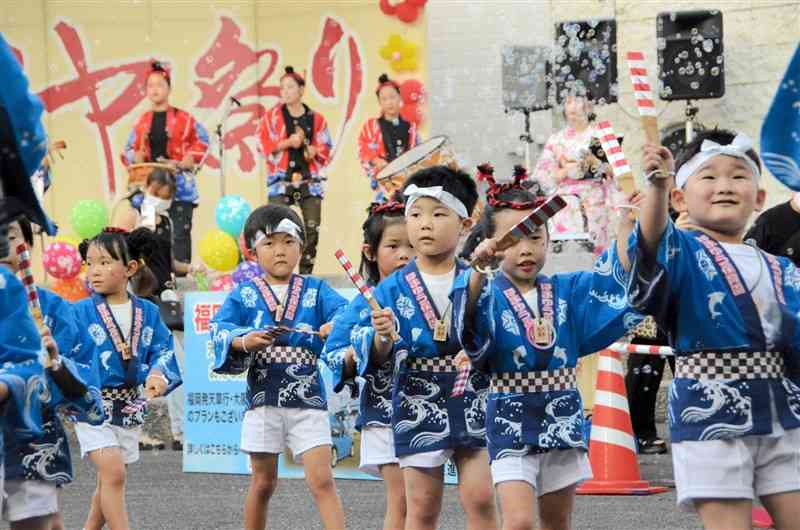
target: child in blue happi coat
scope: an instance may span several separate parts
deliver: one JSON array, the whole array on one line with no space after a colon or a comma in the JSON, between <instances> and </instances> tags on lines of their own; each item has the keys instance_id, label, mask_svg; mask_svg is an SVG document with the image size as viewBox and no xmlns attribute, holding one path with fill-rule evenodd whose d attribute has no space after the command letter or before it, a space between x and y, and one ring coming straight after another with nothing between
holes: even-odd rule
<instances>
[{"instance_id":1,"label":"child in blue happi coat","mask_svg":"<svg viewBox=\"0 0 800 530\"><path fill-rule=\"evenodd\" d=\"M391 357L396 365L392 407L392 424L395 448L404 477L408 509L405 528L436 529L442 501L445 463L452 458L458 470L460 499L470 528L496 528L495 507L486 452L485 406L489 378L473 369L470 373L464 393L451 397L459 367L470 361L461 350L453 325L452 306L449 296L457 274L464 268L454 257L460 240L471 227L471 214L478 198L475 182L465 173L442 165L418 171L407 180L404 188L406 225L410 242L417 252L416 259L381 282L373 294L383 310L364 314L352 339L360 373L382 365ZM396 330L400 340L392 340Z\"/></svg>"},{"instance_id":2,"label":"child in blue happi coat","mask_svg":"<svg viewBox=\"0 0 800 530\"><path fill-rule=\"evenodd\" d=\"M392 404L392 363L389 359L382 367L373 365L361 374L360 407L357 426L360 430L360 469L365 472L383 478L386 488L386 512L383 526L385 530L403 528L405 524L406 505L403 478L395 452L391 426ZM363 241L360 274L372 288L392 273L406 266L415 253L408 239L402 202L393 200L385 203L372 203L368 216L362 227ZM371 312L368 303L362 295L357 295L341 315L336 318L333 329L325 344L325 361L334 373L334 388L338 389L356 374L355 355L350 339L357 333L359 319Z\"/></svg>"},{"instance_id":3,"label":"child in blue happi coat","mask_svg":"<svg viewBox=\"0 0 800 530\"><path fill-rule=\"evenodd\" d=\"M238 286L230 293L212 322L212 335L216 360L214 370L219 373L236 374L247 371L247 408L242 425L241 450L249 454L253 477L245 501L245 528L252 530L265 529L268 504L277 484L278 455L288 446L297 462L302 462L307 483L316 502L325 528L344 528L343 509L334 484L331 463L332 438L324 388L317 365L332 319L346 306L346 300L321 279L293 274L305 246L305 236L299 216L287 206L270 204L253 210L245 224L244 235L246 243L255 255L264 274Z\"/></svg>"},{"instance_id":4,"label":"child in blue happi coat","mask_svg":"<svg viewBox=\"0 0 800 530\"><path fill-rule=\"evenodd\" d=\"M667 332L676 355L676 372L670 390L669 417L678 504L696 509L707 529L750 529L752 500L760 499L780 529L800 527L800 419L800 272L790 260L773 256L742 242L749 218L765 203L765 191L759 188L761 165L752 141L745 134L722 130L703 131L680 152L676 163L666 148L646 144L643 164L651 182L631 247L632 270L629 288L630 304L654 317ZM688 230L677 229L667 214L670 195L677 209L686 213Z\"/></svg>"},{"instance_id":5,"label":"child in blue happi coat","mask_svg":"<svg viewBox=\"0 0 800 530\"><path fill-rule=\"evenodd\" d=\"M146 400L165 395L181 384L181 375L173 350L173 338L161 318L158 306L128 292L129 283L138 284L142 289L153 280L145 261L153 252L154 239L151 231L141 228L129 233L121 229L107 228L94 238L81 243L80 252L88 268L87 275L93 291L92 296L76 303L75 308L80 345L73 358L80 363L94 363L98 365L102 398L107 420L99 427L81 421L75 425L82 456L88 456L97 469L97 485L85 526L86 530L100 530L105 524L114 529L128 529L128 522L125 498L126 466L139 460L139 439Z\"/></svg>"},{"instance_id":6,"label":"child in blue happi coat","mask_svg":"<svg viewBox=\"0 0 800 530\"><path fill-rule=\"evenodd\" d=\"M505 529L533 529L537 504L542 529L569 529L576 485L592 476L583 435L583 409L576 382L577 359L603 349L626 333L641 317L630 312L625 299L626 242L633 225L633 217L626 214L621 223L617 245L600 257L592 271L545 276L539 273L546 263L549 238L546 224L504 250L498 246L503 235L533 212L544 200L521 187L526 174L517 172L514 182L498 186L490 176L486 207L471 239L474 260L502 259L497 275L487 282L485 273L479 268L468 269L457 280L453 295L456 329L472 364L492 375L487 409L487 436L493 483L496 487ZM636 204L637 194L629 198Z\"/></svg>"},{"instance_id":7,"label":"child in blue happi coat","mask_svg":"<svg viewBox=\"0 0 800 530\"><path fill-rule=\"evenodd\" d=\"M100 397L99 382L96 366L78 364L70 359L77 344L78 331L72 306L50 290L36 286L45 325L51 334L44 339L45 345L59 354L62 363L80 379L77 389L64 388L75 401L56 403L52 401L42 406L42 434L29 441L12 440L8 443L5 458L6 480L6 500L2 515L13 528L62 528L58 504L58 490L73 480L73 470L67 438L60 415L80 417L94 423L102 423L104 414ZM33 245L33 233L31 223L23 216L8 225L8 238L13 249L22 241L31 249ZM0 258L0 264L17 273L21 262L16 252ZM54 390L59 386L50 385Z\"/></svg>"}]
</instances>

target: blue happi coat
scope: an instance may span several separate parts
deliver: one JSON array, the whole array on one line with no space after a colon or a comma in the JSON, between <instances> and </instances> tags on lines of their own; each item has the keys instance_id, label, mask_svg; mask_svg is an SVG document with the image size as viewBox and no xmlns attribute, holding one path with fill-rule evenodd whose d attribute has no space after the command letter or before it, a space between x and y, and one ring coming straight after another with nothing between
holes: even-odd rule
<instances>
[{"instance_id":1,"label":"blue happi coat","mask_svg":"<svg viewBox=\"0 0 800 530\"><path fill-rule=\"evenodd\" d=\"M391 395L393 365L390 359L382 366L369 365L363 371L360 377L362 381L359 403L359 414L356 425L359 429L366 427L389 427L391 423L392 408ZM335 320L333 329L326 341L323 358L333 374L333 385L335 391L339 392L346 382L342 376L344 354L352 347L353 340L358 334L359 322L370 317L371 310L365 298L359 294Z\"/></svg>"},{"instance_id":2,"label":"blue happi coat","mask_svg":"<svg viewBox=\"0 0 800 530\"><path fill-rule=\"evenodd\" d=\"M485 283L472 321L464 321L471 269L459 276L453 295L456 312L456 325L464 348L475 366L490 373L493 377L530 372L549 372L576 367L578 358L599 351L621 337L643 319L628 307L625 294L625 275L614 246L598 259L592 272L579 272L536 277L537 308L530 308L521 293L502 272ZM490 459L540 452L553 449L586 448L583 436L584 423L582 402L577 388L566 390L531 392L503 392L492 390L487 403L487 436ZM532 319L536 314L548 319L556 331L552 347L542 348L534 345Z\"/></svg>"},{"instance_id":3,"label":"blue happi coat","mask_svg":"<svg viewBox=\"0 0 800 530\"><path fill-rule=\"evenodd\" d=\"M42 433L41 399L44 377L42 366L39 361L41 341L33 319L28 311L27 294L22 284L15 275L4 267L0 267L0 382L8 387L9 395L0 412L4 436L0 436L0 456L3 456L3 443L4 439L10 443L27 442Z\"/></svg>"},{"instance_id":4,"label":"blue happi coat","mask_svg":"<svg viewBox=\"0 0 800 530\"><path fill-rule=\"evenodd\" d=\"M51 392L57 398L42 407L42 434L27 443L11 442L5 456L6 479L41 480L63 485L73 481L73 470L67 438L59 413L92 423L102 423L104 416L99 387L99 376L96 363L87 365L74 362L71 357L77 344L78 330L72 306L52 291L37 286L44 321L58 346L64 368L68 370L89 389L83 397L72 401L66 401L60 397L60 391L53 381L48 381Z\"/></svg>"},{"instance_id":5,"label":"blue happi coat","mask_svg":"<svg viewBox=\"0 0 800 530\"><path fill-rule=\"evenodd\" d=\"M79 345L73 358L76 362L84 364L97 363L101 388L104 392L110 389L137 389L144 384L151 370L155 369L161 372L167 380L167 394L182 383L180 370L174 354L173 336L162 320L157 305L129 293L133 306L132 322L130 336L124 342L133 354L129 360L125 360L114 337L122 335L104 296L95 293L90 297L79 301L74 306L78 328ZM114 425L130 428L141 425L144 419L144 407L131 407L131 401L109 400L104 397L103 402L107 420Z\"/></svg>"},{"instance_id":6,"label":"blue happi coat","mask_svg":"<svg viewBox=\"0 0 800 530\"><path fill-rule=\"evenodd\" d=\"M757 309L735 264L719 242L700 232L680 230L670 221L660 242L655 261L646 259L639 229L631 237L630 255L632 262L629 290L630 303L644 313L651 314L668 333L680 365L683 356L698 355L711 359L727 352L752 352L753 358L766 350L767 344ZM779 337L772 351L778 351L784 358L786 372L784 377L748 379L702 379L675 377L670 390L668 415L673 442L732 438L741 436L770 434L775 418L786 429L800 428L800 339L798 322L800 309L800 272L789 260L761 252L765 274L770 277L781 311L781 323ZM774 402L777 418L771 412L771 395Z\"/></svg>"},{"instance_id":7,"label":"blue happi coat","mask_svg":"<svg viewBox=\"0 0 800 530\"><path fill-rule=\"evenodd\" d=\"M333 319L348 304L346 300L321 279L293 275L289 283L284 314L280 322L275 322L275 309L270 309L269 296L276 302L281 302L261 277L241 284L231 291L211 323L211 330L215 355L214 371L223 374L237 374L247 371L248 386L246 396L248 410L264 406L322 409L327 409L325 392L316 361L322 352L323 344L317 335L293 332L280 335L274 343L275 349L289 347L306 350L315 362L301 363L268 362L255 359L253 355L231 349L232 341L253 331L280 324L293 328L315 330Z\"/></svg>"},{"instance_id":8,"label":"blue happi coat","mask_svg":"<svg viewBox=\"0 0 800 530\"><path fill-rule=\"evenodd\" d=\"M395 375L392 391L392 426L397 457L443 449L486 447L485 412L489 381L487 375L475 370L471 371L465 393L457 397L450 397L457 375L455 371L437 372L410 369L410 365L420 359L453 358L460 349L452 318L447 342L434 341L432 328L426 318L431 312L440 317L420 275L415 260L382 281L374 291L374 295L380 306L392 309L397 318L400 338L393 346L392 353L395 365ZM371 314L363 314L353 335L353 346L356 350L358 373L363 376L375 367L370 357L375 332L371 325ZM459 263L456 276L464 269ZM422 286L413 291L411 283Z\"/></svg>"}]
</instances>

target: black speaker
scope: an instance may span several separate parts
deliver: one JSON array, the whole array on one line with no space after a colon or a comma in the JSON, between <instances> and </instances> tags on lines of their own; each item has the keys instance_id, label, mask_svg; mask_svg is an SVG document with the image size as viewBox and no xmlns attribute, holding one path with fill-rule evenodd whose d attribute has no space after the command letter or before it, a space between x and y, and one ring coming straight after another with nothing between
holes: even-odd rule
<instances>
[{"instance_id":1,"label":"black speaker","mask_svg":"<svg viewBox=\"0 0 800 530\"><path fill-rule=\"evenodd\" d=\"M550 91L551 68L550 64L551 48L543 46L504 46L501 52L502 74L502 93L504 108L511 110L544 110L551 107L549 95Z\"/></svg>"},{"instance_id":2,"label":"black speaker","mask_svg":"<svg viewBox=\"0 0 800 530\"><path fill-rule=\"evenodd\" d=\"M562 103L567 95L573 93L582 94L588 92L595 103L602 104L616 102L618 98L616 21L612 19L594 19L587 21L565 21L556 24L556 41L552 68L556 102Z\"/></svg>"},{"instance_id":3,"label":"black speaker","mask_svg":"<svg viewBox=\"0 0 800 530\"><path fill-rule=\"evenodd\" d=\"M659 13L657 20L657 40L660 93L661 100L675 100L721 98L725 92L722 13L717 10L697 10L693 11Z\"/></svg>"}]
</instances>

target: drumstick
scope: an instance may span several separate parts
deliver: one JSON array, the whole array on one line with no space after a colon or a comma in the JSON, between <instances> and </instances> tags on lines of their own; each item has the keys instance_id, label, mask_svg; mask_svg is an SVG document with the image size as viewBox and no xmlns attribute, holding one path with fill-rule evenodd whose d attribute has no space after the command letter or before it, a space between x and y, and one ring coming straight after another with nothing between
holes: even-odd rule
<instances>
[{"instance_id":1,"label":"drumstick","mask_svg":"<svg viewBox=\"0 0 800 530\"><path fill-rule=\"evenodd\" d=\"M656 346L615 342L609 346L610 350L620 353L627 353L651 355L671 356L675 353L670 346Z\"/></svg>"},{"instance_id":2,"label":"drumstick","mask_svg":"<svg viewBox=\"0 0 800 530\"><path fill-rule=\"evenodd\" d=\"M51 336L51 333L44 321L39 296L35 286L34 278L31 263L30 253L25 242L20 242L16 248L16 252L19 259L19 271L22 276L22 282L26 290L31 313L41 337ZM48 356L45 361L45 368L51 367L51 361L58 357L52 356L48 351Z\"/></svg>"},{"instance_id":3,"label":"drumstick","mask_svg":"<svg viewBox=\"0 0 800 530\"><path fill-rule=\"evenodd\" d=\"M466 389L469 377L471 367L471 363L464 363L461 368L459 368L450 397L459 397L463 395Z\"/></svg>"},{"instance_id":4,"label":"drumstick","mask_svg":"<svg viewBox=\"0 0 800 530\"><path fill-rule=\"evenodd\" d=\"M381 311L382 309L373 296L372 291L363 278L355 269L352 264L341 249L337 249L335 253L336 258L342 266L351 281L367 302L373 311ZM396 331L392 331L392 340L396 341L400 338Z\"/></svg>"},{"instance_id":5,"label":"drumstick","mask_svg":"<svg viewBox=\"0 0 800 530\"><path fill-rule=\"evenodd\" d=\"M310 329L299 328L295 328L283 326L267 326L263 329L268 332L293 333L298 333L315 335L319 336L321 332Z\"/></svg>"},{"instance_id":6,"label":"drumstick","mask_svg":"<svg viewBox=\"0 0 800 530\"><path fill-rule=\"evenodd\" d=\"M497 240L496 250L504 250L514 245L518 240L528 236L535 232L538 227L543 225L552 217L566 206L566 201L559 195L554 194L548 198L537 208L533 212L504 234ZM474 267L484 267L487 263L483 260L476 259L470 264Z\"/></svg>"},{"instance_id":7,"label":"drumstick","mask_svg":"<svg viewBox=\"0 0 800 530\"><path fill-rule=\"evenodd\" d=\"M648 78L647 68L645 62L645 54L640 51L629 51L627 55L630 76L636 100L637 108L639 112L641 124L648 142L658 145L660 145L660 140L657 123L657 115L651 85Z\"/></svg>"},{"instance_id":8,"label":"drumstick","mask_svg":"<svg viewBox=\"0 0 800 530\"><path fill-rule=\"evenodd\" d=\"M597 127L601 145L612 170L615 179L619 183L626 195L636 190L636 184L631 169L617 138L609 121L606 120L599 123Z\"/></svg>"}]
</instances>

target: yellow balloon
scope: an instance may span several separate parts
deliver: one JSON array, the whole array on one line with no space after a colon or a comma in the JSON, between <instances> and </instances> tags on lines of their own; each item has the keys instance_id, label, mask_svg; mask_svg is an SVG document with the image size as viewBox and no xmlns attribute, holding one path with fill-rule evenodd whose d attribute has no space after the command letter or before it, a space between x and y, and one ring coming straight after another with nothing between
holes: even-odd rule
<instances>
[{"instance_id":1,"label":"yellow balloon","mask_svg":"<svg viewBox=\"0 0 800 530\"><path fill-rule=\"evenodd\" d=\"M239 250L236 241L228 234L221 230L214 230L207 233L199 242L199 250L201 258L208 267L215 270L223 272L228 272L234 270L239 262Z\"/></svg>"}]
</instances>

